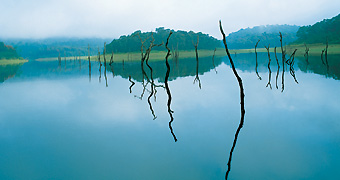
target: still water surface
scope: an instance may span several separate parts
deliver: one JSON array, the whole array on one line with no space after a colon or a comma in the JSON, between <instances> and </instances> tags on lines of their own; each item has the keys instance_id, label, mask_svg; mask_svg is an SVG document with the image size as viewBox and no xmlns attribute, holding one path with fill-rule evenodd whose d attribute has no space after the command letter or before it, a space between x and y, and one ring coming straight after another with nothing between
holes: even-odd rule
<instances>
[{"instance_id":1,"label":"still water surface","mask_svg":"<svg viewBox=\"0 0 340 180\"><path fill-rule=\"evenodd\" d=\"M171 70L167 82L165 62L150 62L153 72L151 77L150 69L144 64L144 79L140 62L113 63L113 67L103 65L100 72L98 62L92 59L90 76L88 62L75 60L45 62L31 61L21 66L11 66L1 67L0 102L0 179L200 179L224 179L230 151L240 119L240 106L239 87L226 58L199 58L198 67L195 59L179 59L178 62L171 61ZM229 179L338 179L340 174L340 109L339 56L330 56L328 71L318 57L310 57L308 67L303 58L297 58L294 67L298 85L287 69L284 75L284 88L282 92L282 64L276 83L277 69L276 61L272 59L270 75L267 65L268 61L267 53L259 53L258 62L258 71L261 81L255 73L255 54L238 54L234 57L235 65L243 81L245 92L245 106L246 110L245 123L239 134L233 154ZM266 87L270 76L272 89ZM165 87L168 83L171 100Z\"/></svg>"}]
</instances>

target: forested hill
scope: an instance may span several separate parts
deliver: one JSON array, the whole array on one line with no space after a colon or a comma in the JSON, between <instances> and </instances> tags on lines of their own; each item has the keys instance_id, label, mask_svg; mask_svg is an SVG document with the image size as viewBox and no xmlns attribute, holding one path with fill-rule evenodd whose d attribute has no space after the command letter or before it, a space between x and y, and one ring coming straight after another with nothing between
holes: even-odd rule
<instances>
[{"instance_id":1,"label":"forested hill","mask_svg":"<svg viewBox=\"0 0 340 180\"><path fill-rule=\"evenodd\" d=\"M242 29L236 32L230 33L227 38L227 41L231 49L243 49L254 48L254 47L258 40L260 40L258 47L261 47L268 46L269 43L271 47L280 46L280 41L279 32L281 32L283 36L283 45L286 43L290 43L296 40L297 39L296 34L299 28L299 26L291 25L268 25L264 26L256 26L252 28L250 28Z\"/></svg>"},{"instance_id":2,"label":"forested hill","mask_svg":"<svg viewBox=\"0 0 340 180\"><path fill-rule=\"evenodd\" d=\"M322 21L315 23L314 25L304 26L299 29L297 33L298 41L297 39L296 43L324 43L328 40L329 43L340 43L340 14L330 19L325 19Z\"/></svg>"},{"instance_id":3,"label":"forested hill","mask_svg":"<svg viewBox=\"0 0 340 180\"><path fill-rule=\"evenodd\" d=\"M157 46L152 49L155 50L165 50L165 43L170 32L170 29L165 29L163 27L157 28L155 32L141 32L140 30L136 31L130 35L126 36L122 36L118 39L114 39L111 43L106 46L106 53L115 52L135 52L141 50L141 39L142 41L146 40L144 44L146 48L149 46L151 39L152 41L151 35L155 39L154 44L160 44L164 42L162 46L157 47ZM172 29L173 33L169 41L169 48L181 50L190 50L194 49L194 44L196 44L198 38L198 49L214 49L222 45L220 41L213 37L206 34L200 33L195 33L192 31L186 32L188 31L173 31Z\"/></svg>"},{"instance_id":4,"label":"forested hill","mask_svg":"<svg viewBox=\"0 0 340 180\"><path fill-rule=\"evenodd\" d=\"M15 59L19 58L19 57L16 51L12 46L6 45L2 42L0 42L0 59Z\"/></svg>"}]
</instances>

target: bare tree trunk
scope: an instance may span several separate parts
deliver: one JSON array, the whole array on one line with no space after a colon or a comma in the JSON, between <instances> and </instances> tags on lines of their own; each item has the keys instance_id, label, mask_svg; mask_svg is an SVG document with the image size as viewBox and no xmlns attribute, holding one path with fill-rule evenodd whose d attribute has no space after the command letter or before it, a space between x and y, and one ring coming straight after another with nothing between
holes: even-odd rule
<instances>
[{"instance_id":1,"label":"bare tree trunk","mask_svg":"<svg viewBox=\"0 0 340 180\"><path fill-rule=\"evenodd\" d=\"M258 73L258 68L257 70L258 66L257 54L257 50L256 52L258 44L260 41L259 39L255 45L255 50L256 62L255 71L259 79L259 80L263 80L262 79Z\"/></svg>"},{"instance_id":2,"label":"bare tree trunk","mask_svg":"<svg viewBox=\"0 0 340 180\"><path fill-rule=\"evenodd\" d=\"M244 96L245 98L244 92L242 80L240 76L239 76L237 72L234 64L228 49L224 32L222 26L221 21L219 21L220 30L223 37L223 43L231 65L232 67L233 72L238 82L240 90L240 96L241 114L241 119L239 125L235 134L235 139L234 137L233 145L230 152L228 163L227 162L228 168L225 177L225 179L227 179L231 168L231 161L233 152L236 145L237 139L240 131L243 126L244 122L245 113L244 100Z\"/></svg>"},{"instance_id":3,"label":"bare tree trunk","mask_svg":"<svg viewBox=\"0 0 340 180\"><path fill-rule=\"evenodd\" d=\"M268 82L266 86L267 88L269 85L270 89L272 89L271 82L271 70L270 65L271 61L269 47L270 49L270 45L268 45L268 47L265 46L266 50L267 49L269 62L268 63L269 77Z\"/></svg>"},{"instance_id":4,"label":"bare tree trunk","mask_svg":"<svg viewBox=\"0 0 340 180\"><path fill-rule=\"evenodd\" d=\"M168 83L168 80L170 72L170 66L168 60L168 59L170 55L170 50L168 46L169 39L172 33L173 33L171 30L170 32L165 45L166 49L168 50L165 58L166 60L166 65L167 69L165 79L165 87L168 97L168 102L167 102L169 117L170 115L169 128L171 133L173 137L175 142L177 142L177 139L173 131L172 125L173 119L174 121L173 115L173 111L171 109L171 103L172 99L171 94Z\"/></svg>"}]
</instances>

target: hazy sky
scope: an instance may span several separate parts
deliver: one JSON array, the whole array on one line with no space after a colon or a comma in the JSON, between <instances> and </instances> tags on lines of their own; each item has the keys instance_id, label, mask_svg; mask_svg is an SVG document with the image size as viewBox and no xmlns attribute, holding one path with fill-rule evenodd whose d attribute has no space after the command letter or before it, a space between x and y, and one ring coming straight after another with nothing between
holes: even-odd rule
<instances>
[{"instance_id":1,"label":"hazy sky","mask_svg":"<svg viewBox=\"0 0 340 180\"><path fill-rule=\"evenodd\" d=\"M222 20L223 28L227 34L243 28L251 27L259 25L274 24L308 25L324 19L333 17L340 13L340 0L204 0L132 0L0 0L0 37L37 38L53 37L57 36L78 37L104 37L117 38L121 35L125 35L130 34L136 30L149 31L153 31L158 27L162 26L166 28L178 30L188 30L199 31L210 34L219 39L221 38L217 21Z\"/></svg>"}]
</instances>

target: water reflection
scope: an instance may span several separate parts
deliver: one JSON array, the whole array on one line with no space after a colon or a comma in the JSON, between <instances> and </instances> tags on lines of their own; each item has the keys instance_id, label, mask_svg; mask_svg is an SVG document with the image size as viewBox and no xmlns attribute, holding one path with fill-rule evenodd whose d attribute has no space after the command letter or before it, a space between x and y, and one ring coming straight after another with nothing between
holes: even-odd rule
<instances>
[{"instance_id":1,"label":"water reflection","mask_svg":"<svg viewBox=\"0 0 340 180\"><path fill-rule=\"evenodd\" d=\"M8 79L9 79L15 76L16 75L23 64L16 64L14 65L0 65L0 83L2 83Z\"/></svg>"},{"instance_id":2,"label":"water reflection","mask_svg":"<svg viewBox=\"0 0 340 180\"><path fill-rule=\"evenodd\" d=\"M327 56L328 65L329 63L328 67L322 64L322 62L320 62L320 56L309 56L309 62L303 61L301 57L297 57L297 62L298 68L302 71L306 73L312 73L322 75L328 78L332 78L338 80L340 80L340 55L335 54L331 54Z\"/></svg>"},{"instance_id":3,"label":"water reflection","mask_svg":"<svg viewBox=\"0 0 340 180\"><path fill-rule=\"evenodd\" d=\"M166 124L165 128L162 129L160 128L155 131L165 130L165 138L160 140L161 143L157 144L157 140L149 137L150 142L156 141L155 146L149 146L152 148L156 147L165 148L176 149L170 153L169 157L173 158L181 153L172 153L175 152L182 152L189 147L196 143L200 144L191 149L202 148L199 152L204 152L201 154L197 154L197 157L192 155L193 160L189 159L196 163L195 159L202 162L197 164L204 166L208 163L201 159L210 159L206 161L216 163L213 165L208 164L213 167L217 166L221 169L226 162L221 163L222 159L226 161L227 157L222 156L227 156L225 152L219 153L224 155L213 157L206 157L207 152L203 150L206 142L204 139L208 141L214 138L214 143L221 143L221 141L226 141L221 138L215 138L221 134L215 136L210 134L215 134L214 130L205 132L197 131L201 126L194 130L204 138L191 139L190 130L182 128L184 127L185 120L190 123L193 123L193 121L186 120L191 118L195 119L188 115L182 116L180 110L182 107L189 114L190 110L187 109L183 106L178 106L180 102L176 101L182 98L178 92L182 93L187 96L184 91L179 90L183 87L178 87L178 82L184 82L180 84L181 85L189 85L194 88L189 90L196 90L195 93L200 92L205 92L206 88L199 91L196 85L192 85L192 79L199 73L201 78L205 80L205 87L213 87L217 84L212 84L212 83L216 77L229 78L229 74L225 72L230 70L227 65L231 65L230 62L227 62L228 59L224 58L215 57L216 66L220 72L217 76L214 71L215 67L211 61L211 56L208 58L199 58L199 68L197 71L197 62L195 58L189 59L178 59L178 63L176 65L171 63L171 57L167 55L166 61L157 62L145 61L143 70L138 62L133 62L125 63L125 71L122 67L122 62L116 61L110 65L111 69L107 67L104 72L104 77L106 73L115 72L116 76L114 80L108 74L108 82L110 85L110 89L106 89L109 93L107 94L114 93L110 90L115 90L120 88L124 90L127 95L120 99L122 103L117 103L124 108L126 107L122 105L129 99L125 97L130 97L134 102L128 105L132 105L134 106L127 106L127 107L136 109L134 105L138 103L134 103L140 100L133 98L132 90L136 93L139 87L134 86L136 82L138 86L140 81L141 83L143 78L145 82L145 89L144 87L145 97L148 96L148 99L144 98L144 103L140 103L143 106L137 106L139 110L135 110L138 112L138 122L129 123L128 128L120 130L123 131L127 131L126 129L136 129L130 128L136 124L141 125L137 123L146 123L142 127L146 129L144 134L148 134L147 131L150 131L150 124L148 124L143 121L144 119L149 120L153 117L158 116L158 121L149 121L154 125L162 122L160 117L165 114ZM248 129L242 129L243 125L243 121L237 122L235 129L229 129L230 122L225 119L220 117L226 115L222 113L216 116L219 121L224 121L218 125L225 127L225 129L221 128L222 133L231 132L234 136L230 135L231 139L227 142L231 147L228 151L229 158L227 164L228 168L227 172L232 179L231 175L235 175L237 179L240 175L240 171L245 172L250 174L254 171L247 169L250 167L239 168L242 164L242 163L246 164L251 162L252 158L256 160L261 160L261 158L243 156L245 147L249 147L249 141L252 141L254 139L249 139L248 133L251 132L255 134L259 132L253 130L258 128L250 125L257 125L255 124L264 125L259 121L255 121L259 119L251 120L254 122L253 124L249 121ZM24 78L28 77L27 79L47 78L55 79L56 77L60 77L64 78L63 81L70 77L74 79L79 76L84 76L85 78L79 80L75 86L79 86L79 81L84 82L83 84L93 87L104 86L104 84L92 83L91 84L87 83L87 78L88 74L91 78L90 71L90 59L89 62L89 69L83 68L81 72L78 71L79 66L78 61L74 61L76 64L72 66L73 63L67 63L67 70L64 70L64 68L59 69L56 61L52 62L30 62L23 68L24 74L19 78ZM303 56L289 59L289 63L290 62L295 62L296 67L294 67L297 75L299 77L299 81L304 82L307 80L307 75L318 74L319 71L323 76L335 78L340 76L333 77L329 74L336 74L336 72L339 72L339 62L339 56L328 55L330 56L328 58L330 67L328 72L326 68L320 61L320 55L314 57L310 55L310 64L308 68L306 68L307 64ZM255 87L258 85L265 89L266 82L260 81L256 81L257 77L254 71L254 54L238 54L235 58L233 55L234 63L235 67L242 77L249 77L244 80L245 84L245 88L250 87ZM262 77L266 77L269 70L268 67L268 52L264 53L258 53L258 72ZM162 102L162 107L166 107L168 111L164 111L163 115L157 108L157 104L153 102L152 97L156 97L156 92L157 86L165 90L164 97L166 104ZM117 118L111 114L116 114L120 112L115 111L111 113L105 109L104 109L101 114L105 114L105 118L109 118L109 122L102 123L108 125L111 123L116 125L110 127L107 131L111 133L112 131L112 127L117 127ZM211 120L209 113L217 113L211 109L207 110L204 106L196 105L199 107L195 109L195 112L205 110L200 120L203 122L208 119ZM108 142L112 142L111 138L118 137L123 137L121 136L115 136L115 134L106 139L104 138L106 142L104 143L103 147L109 146L113 146L109 153L113 154L112 152L116 153L117 144L107 143ZM125 143L132 139L126 138L121 141L119 145L127 147L121 150L132 149L136 147L125 144ZM149 150L147 145L139 145L144 143L149 145L148 139L142 139L141 142L137 147L143 147L139 149L146 149L145 151ZM291 86L295 84L292 78L288 78L286 84L288 90ZM173 146L167 146L163 144L175 144L171 143L173 138L176 142L178 137L182 142ZM247 112L254 112L254 109L250 110L253 106L247 98ZM295 115L302 115L298 114L294 110L290 109L290 113L286 114L293 114L287 117L294 119ZM150 156L163 157L162 153L152 151ZM117 97L121 96L123 95L119 94L114 96L113 100L109 101L108 104L114 104L119 100L115 101ZM212 144L214 148L207 149L207 151L215 153L219 149ZM223 91L223 93L228 94L229 88L224 89L222 88L218 90L214 89L214 91ZM221 102L222 106L219 107L218 111L225 111L223 104L227 104L229 102ZM232 106L235 106L239 103L232 103L238 101L238 100L232 97L231 101ZM94 79L100 75L97 70L92 75ZM184 158L189 156L194 152L187 150ZM92 67L96 69L100 67L97 63L92 63ZM277 68L275 63L271 63L271 70L275 71L273 67ZM158 98L162 101L162 91L159 91ZM267 113L272 117L276 117L274 114L281 111L275 111L275 113ZM269 150L262 150L269 155L272 151L269 147ZM74 141L76 143L83 142L84 139L78 139ZM238 112L236 116L232 115L231 119L237 119L239 115ZM97 134L101 134L103 129L99 129L100 132L95 132L90 135ZM278 104L283 104L292 105L285 101L281 102ZM285 91L285 98L289 95L290 91ZM271 58L274 55L277 62L278 63L277 55L275 54L271 54ZM280 165L271 167L278 169L283 166ZM218 164L214 160L210 160L215 158L219 159ZM80 61L84 64L88 62L84 59ZM90 132L97 127L92 129L90 128L86 130L86 134L90 129ZM201 125L206 127L209 123L214 124L210 122ZM326 81L322 81L322 84L334 81ZM66 135L61 141L67 141ZM145 153L144 151L136 153L139 155ZM138 163L138 160L134 160L130 163ZM97 126L100 126L100 121L96 121ZM210 177L209 179L221 179L221 177L219 178ZM201 155L205 156L200 159L196 158ZM247 97L251 97L255 96L250 93ZM290 145L286 145L287 149L291 149ZM194 99L199 96L194 96L191 100L195 101ZM151 115L147 106L149 103ZM81 124L87 124L85 122L80 120ZM243 130L241 136L239 136L241 129ZM89 94L94 93L92 88ZM101 117L94 117L100 120L102 120ZM223 146L219 147L221 149L225 148L223 143ZM96 137L99 139L103 138L103 136ZM293 108L299 105L293 104ZM137 133L133 132L131 136L133 136ZM240 155L244 158L240 158L236 155ZM145 158L139 161L145 162ZM149 164L155 165L156 163L152 162ZM255 143L254 148L259 146ZM76 94L70 93L72 97ZM128 153L121 153L122 155L126 155ZM178 162L174 162L170 165L176 164ZM305 112L311 109L305 109L304 113ZM251 85L247 83L253 81ZM108 97L106 93L103 97ZM70 118L65 116L65 120ZM249 116L249 118L253 118L255 116ZM122 158L124 162L127 158ZM303 72L310 73L305 75ZM238 106L235 110L239 111ZM227 76L222 76L223 74L227 74ZM129 85L129 94L127 89ZM82 100L79 102L88 102ZM243 138L242 135L243 135L248 138ZM84 108L81 106L80 111ZM127 135L126 132L121 134ZM220 67L223 67L224 71L220 71L223 69ZM277 76L281 72L277 72ZM179 78L181 77L189 77L187 78ZM279 84L281 82L277 82L276 85ZM260 130L264 130L263 126ZM119 127L114 131L118 131ZM268 135L264 133L260 135ZM328 136L324 139L328 140ZM279 145L282 141L278 141ZM107 164L115 164L111 162ZM265 94L268 95L268 90ZM113 64L115 68L113 71ZM160 84L164 85L162 88ZM311 124L305 123L309 126ZM172 134L170 136L169 130ZM187 163L191 166L193 164ZM176 114L172 111L175 110ZM211 171L204 169L208 172ZM246 178L240 178L241 179L248 179ZM290 64L294 66L294 63ZM279 71L279 65L277 65ZM4 72L2 69L0 72ZM234 93L236 91L230 91ZM258 91L257 93L263 93ZM307 99L301 99L305 101ZM260 101L255 103L261 103ZM101 105L100 108L104 108ZM147 112L141 112L142 110ZM210 110L211 112L205 112ZM284 127L282 131L285 131ZM203 134L208 132L209 134ZM295 137L291 138L295 140ZM236 143L238 147L236 149ZM169 127L167 126L169 122ZM231 163L232 159L234 161ZM170 60L167 59L170 57ZM265 98L266 96L261 97ZM145 110L142 109L145 107ZM104 155L108 154L103 153ZM233 164L233 167L230 166ZM111 85L111 83L115 85ZM230 85L226 85L227 87ZM279 129L275 129L276 131ZM224 170L223 176L225 172ZM178 108L179 110L175 109ZM278 121L274 122L277 123ZM105 159L106 157L102 158Z\"/></svg>"}]
</instances>

